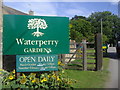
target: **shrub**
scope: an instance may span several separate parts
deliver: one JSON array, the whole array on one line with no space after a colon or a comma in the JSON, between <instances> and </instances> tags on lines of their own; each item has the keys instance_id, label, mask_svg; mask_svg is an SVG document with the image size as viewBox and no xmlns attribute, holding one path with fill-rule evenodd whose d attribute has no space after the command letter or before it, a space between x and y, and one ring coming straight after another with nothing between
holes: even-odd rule
<instances>
[{"instance_id":1,"label":"shrub","mask_svg":"<svg viewBox=\"0 0 120 90\"><path fill-rule=\"evenodd\" d=\"M66 76L64 75L64 71L65 70L61 69L60 70L56 72L57 71L42 72L44 73L38 72L40 73L28 73L30 74L25 73L21 73L21 75L20 76L16 78L15 71L16 70L14 70L8 74L6 75L8 76L3 77L3 79L2 84L3 88L10 88L12 89L17 88L21 89L22 88L27 88L31 89L29 88L36 89L50 89L48 90L55 89L62 89L71 88L72 90L72 83L76 82L75 81L70 79ZM58 64L62 65L61 63Z\"/></svg>"}]
</instances>

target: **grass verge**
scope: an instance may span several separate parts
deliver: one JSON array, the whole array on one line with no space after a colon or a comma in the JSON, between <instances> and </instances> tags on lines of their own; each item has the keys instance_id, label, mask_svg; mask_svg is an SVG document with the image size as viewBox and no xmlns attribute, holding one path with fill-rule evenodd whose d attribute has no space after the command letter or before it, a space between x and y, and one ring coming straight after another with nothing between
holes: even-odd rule
<instances>
[{"instance_id":1,"label":"grass verge","mask_svg":"<svg viewBox=\"0 0 120 90\"><path fill-rule=\"evenodd\" d=\"M103 70L99 71L86 71L72 70L65 70L65 76L66 74L69 78L77 80L77 83L73 83L73 87L76 88L104 88L105 83L107 79L109 72L107 70L109 62L109 59L108 58L104 58L103 63Z\"/></svg>"}]
</instances>

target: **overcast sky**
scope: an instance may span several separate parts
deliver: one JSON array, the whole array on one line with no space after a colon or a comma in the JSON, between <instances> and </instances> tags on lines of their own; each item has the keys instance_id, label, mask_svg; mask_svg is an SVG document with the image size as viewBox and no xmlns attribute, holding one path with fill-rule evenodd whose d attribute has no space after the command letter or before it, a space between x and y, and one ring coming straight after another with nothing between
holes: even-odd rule
<instances>
[{"instance_id":1,"label":"overcast sky","mask_svg":"<svg viewBox=\"0 0 120 90\"><path fill-rule=\"evenodd\" d=\"M21 1L17 0L16 2L11 2L8 0L7 2L6 0L2 3L4 3L4 5L14 8L23 12L28 13L28 12L30 9L34 11L35 13L35 15L44 16L66 16L71 18L72 17L75 15L88 17L91 13L97 12L108 11L112 12L112 13L117 15L118 13L118 5L117 0L104 0L104 2L98 0L94 1L96 0L91 0L88 2L87 0L83 0L87 2L80 2L82 1L75 2L76 0L72 1L74 0L69 0L69 2L66 0L61 0L61 2L52 0L53 1L47 0L48 1L44 0L45 1L47 2L41 2L41 0L34 0L34 2L30 1L32 2L25 0L26 1L22 0Z\"/></svg>"}]
</instances>

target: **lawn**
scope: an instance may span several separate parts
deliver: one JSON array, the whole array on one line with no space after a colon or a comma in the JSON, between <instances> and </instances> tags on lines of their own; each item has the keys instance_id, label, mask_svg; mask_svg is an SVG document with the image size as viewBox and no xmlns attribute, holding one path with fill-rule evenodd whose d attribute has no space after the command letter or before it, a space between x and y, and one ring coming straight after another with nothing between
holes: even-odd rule
<instances>
[{"instance_id":1,"label":"lawn","mask_svg":"<svg viewBox=\"0 0 120 90\"><path fill-rule=\"evenodd\" d=\"M103 88L107 79L109 72L108 73L107 68L109 63L109 59L108 58L104 58L103 63L103 70L99 71L87 71L73 70L65 70L65 76L66 74L69 78L77 80L77 83L73 83L73 87L76 88Z\"/></svg>"}]
</instances>

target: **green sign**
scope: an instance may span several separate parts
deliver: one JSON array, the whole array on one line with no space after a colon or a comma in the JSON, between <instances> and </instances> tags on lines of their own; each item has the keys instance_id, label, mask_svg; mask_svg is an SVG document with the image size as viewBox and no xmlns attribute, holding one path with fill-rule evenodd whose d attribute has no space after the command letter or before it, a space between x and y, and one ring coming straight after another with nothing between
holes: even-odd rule
<instances>
[{"instance_id":1,"label":"green sign","mask_svg":"<svg viewBox=\"0 0 120 90\"><path fill-rule=\"evenodd\" d=\"M27 54L25 55L32 54L65 54L69 53L69 18L65 17L57 17L39 16L38 16L20 15L4 15L3 18L3 54L6 55L20 55Z\"/></svg>"},{"instance_id":2,"label":"green sign","mask_svg":"<svg viewBox=\"0 0 120 90\"><path fill-rule=\"evenodd\" d=\"M56 55L17 55L16 58L16 71L19 72L30 72L45 71L54 71L58 70L58 56Z\"/></svg>"}]
</instances>

